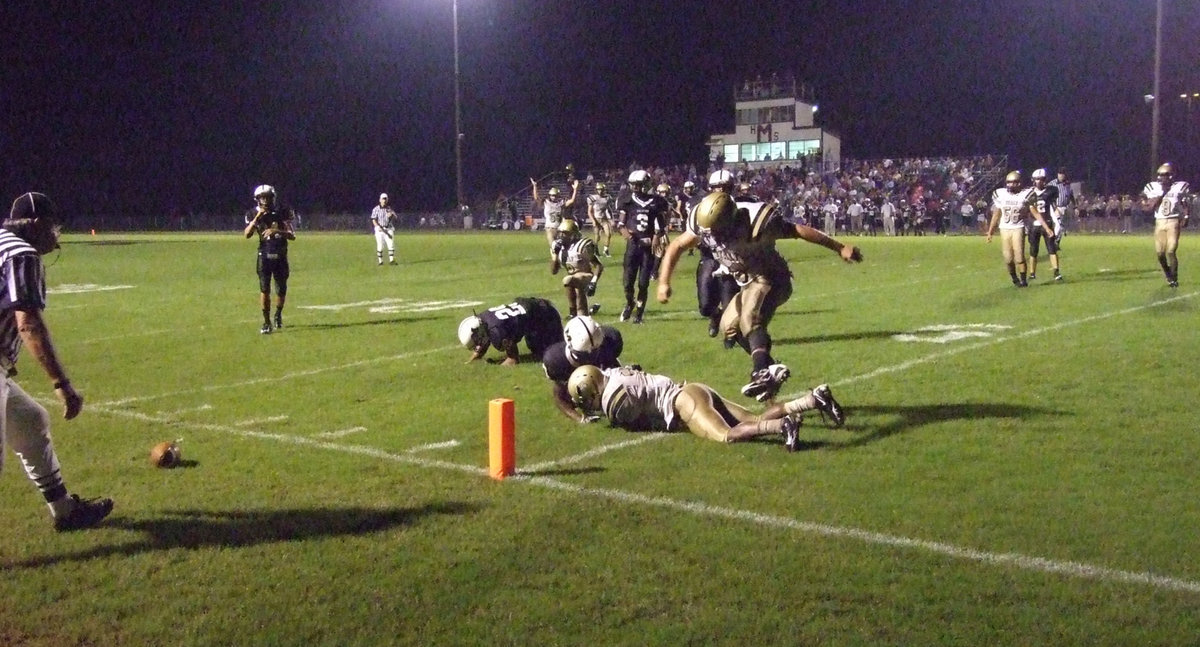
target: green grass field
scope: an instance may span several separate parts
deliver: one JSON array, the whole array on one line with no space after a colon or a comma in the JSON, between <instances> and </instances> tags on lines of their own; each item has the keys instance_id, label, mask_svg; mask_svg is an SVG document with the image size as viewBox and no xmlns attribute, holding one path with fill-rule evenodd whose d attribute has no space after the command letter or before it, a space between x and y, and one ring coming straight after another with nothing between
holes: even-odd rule
<instances>
[{"instance_id":1,"label":"green grass field","mask_svg":"<svg viewBox=\"0 0 1200 647\"><path fill-rule=\"evenodd\" d=\"M118 507L104 526L83 533L54 534L45 506L10 452L0 484L0 645L1146 645L1195 644L1200 628L1200 503L1194 492L1200 444L1193 417L1199 255L1190 234L1182 241L1182 287L1166 288L1149 237L1068 236L1063 253L1064 284L1051 284L1048 260L1030 290L1014 289L1002 268L999 245L977 237L863 238L864 264L848 266L824 249L797 241L780 244L796 275L794 295L772 322L776 357L793 368L786 396L828 381L849 413L846 427L832 431L815 416L801 430L811 449L789 455L776 440L725 446L685 434L636 434L568 421L554 410L540 365L468 364L454 332L462 316L522 295L546 296L566 310L539 233L398 234L399 267L376 267L371 236L300 234L292 249L293 272L284 330L260 336L253 244L237 235L70 236L48 272L50 323L56 344L87 404L80 418L64 423L46 378L28 356L17 381L48 405L69 488L86 496L113 496ZM626 360L681 380L704 381L739 402L749 361L708 337L695 308L692 258L685 258L671 304L650 303L644 326L623 325ZM499 482L487 477L487 402L499 396L516 400L518 476ZM602 323L614 322L621 305L620 258L612 258L597 295ZM153 443L182 437L185 466L158 471L146 459Z\"/></svg>"}]
</instances>

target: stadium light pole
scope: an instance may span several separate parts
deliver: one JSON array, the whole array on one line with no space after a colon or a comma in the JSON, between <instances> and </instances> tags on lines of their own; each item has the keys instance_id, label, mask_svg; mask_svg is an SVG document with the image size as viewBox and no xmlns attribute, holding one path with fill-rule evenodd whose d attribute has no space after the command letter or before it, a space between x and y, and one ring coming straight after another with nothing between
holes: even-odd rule
<instances>
[{"instance_id":1,"label":"stadium light pole","mask_svg":"<svg viewBox=\"0 0 1200 647\"><path fill-rule=\"evenodd\" d=\"M1153 81L1151 154L1150 172L1152 176L1158 165L1161 93L1160 89L1163 11L1163 0L1157 0L1154 62Z\"/></svg>"},{"instance_id":2,"label":"stadium light pole","mask_svg":"<svg viewBox=\"0 0 1200 647\"><path fill-rule=\"evenodd\" d=\"M457 207L461 210L465 203L463 184L462 161L462 145L464 137L461 122L461 102L460 79L459 50L458 15L458 0L453 0L452 4L453 24L454 66L455 141Z\"/></svg>"}]
</instances>

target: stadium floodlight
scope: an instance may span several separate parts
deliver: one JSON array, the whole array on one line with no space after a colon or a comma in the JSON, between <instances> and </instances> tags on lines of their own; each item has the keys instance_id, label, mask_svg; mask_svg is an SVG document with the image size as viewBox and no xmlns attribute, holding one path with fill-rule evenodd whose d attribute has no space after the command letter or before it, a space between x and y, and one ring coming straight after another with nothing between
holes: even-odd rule
<instances>
[{"instance_id":1,"label":"stadium floodlight","mask_svg":"<svg viewBox=\"0 0 1200 647\"><path fill-rule=\"evenodd\" d=\"M1151 94L1146 94L1142 97L1147 105L1148 105L1152 104L1155 98L1155 95Z\"/></svg>"},{"instance_id":2,"label":"stadium floodlight","mask_svg":"<svg viewBox=\"0 0 1200 647\"><path fill-rule=\"evenodd\" d=\"M463 185L462 160L462 144L464 137L461 121L461 105L458 18L458 0L453 0L452 4L453 24L454 68L455 139L456 181L457 207L460 211L465 204Z\"/></svg>"}]
</instances>

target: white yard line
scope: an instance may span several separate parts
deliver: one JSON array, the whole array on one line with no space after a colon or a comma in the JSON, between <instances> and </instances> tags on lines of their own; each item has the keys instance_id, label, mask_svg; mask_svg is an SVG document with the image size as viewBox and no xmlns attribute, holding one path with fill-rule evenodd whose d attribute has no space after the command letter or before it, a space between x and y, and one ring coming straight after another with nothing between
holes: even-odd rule
<instances>
[{"instance_id":1,"label":"white yard line","mask_svg":"<svg viewBox=\"0 0 1200 647\"><path fill-rule=\"evenodd\" d=\"M383 357L379 357L342 364L287 373L276 376L256 378L239 382L215 385L208 385L195 389L190 389L145 396L137 396L99 403L93 406L120 406L132 403L194 393L198 391L206 392L278 382L330 372L350 369L375 364L407 359L461 348L455 345Z\"/></svg>"},{"instance_id":2,"label":"white yard line","mask_svg":"<svg viewBox=\"0 0 1200 647\"><path fill-rule=\"evenodd\" d=\"M356 427L313 434L313 437L331 439L344 437L349 435L367 430L367 427L357 426Z\"/></svg>"},{"instance_id":3,"label":"white yard line","mask_svg":"<svg viewBox=\"0 0 1200 647\"><path fill-rule=\"evenodd\" d=\"M285 421L288 419L288 415L275 415L277 416L272 416L249 419L244 420L233 423L234 426L243 427L249 427L263 424L267 424Z\"/></svg>"},{"instance_id":4,"label":"white yard line","mask_svg":"<svg viewBox=\"0 0 1200 647\"><path fill-rule=\"evenodd\" d=\"M421 452L439 449L444 449L456 447L461 443L457 440L450 440L447 441L416 446L405 451L409 454L413 454Z\"/></svg>"},{"instance_id":5,"label":"white yard line","mask_svg":"<svg viewBox=\"0 0 1200 647\"><path fill-rule=\"evenodd\" d=\"M1015 553L998 553L944 543L874 532L856 528L807 522L788 517L764 514L748 510L709 505L701 502L646 495L614 489L582 487L546 477L518 474L510 478L514 481L582 496L687 513L702 518L720 518L836 539L849 539L869 544L936 554L958 559L1034 572L1110 582L1134 584L1165 590L1200 594L1200 582L1152 573L1116 569L1079 562L1058 560ZM108 407L92 406L101 413L157 424L170 424L191 429L272 441L358 455L426 468L456 471L479 477L487 476L488 470L482 467L415 457L411 453L399 454L364 446L332 443L294 435L266 433L231 426L181 421Z\"/></svg>"},{"instance_id":6,"label":"white yard line","mask_svg":"<svg viewBox=\"0 0 1200 647\"><path fill-rule=\"evenodd\" d=\"M555 460L532 464L519 469L518 472L522 474L535 474L542 471L587 460L612 451L640 445L649 442L659 440L672 435L667 433L649 433L640 435L640 437L625 441L601 446L583 453Z\"/></svg>"}]
</instances>

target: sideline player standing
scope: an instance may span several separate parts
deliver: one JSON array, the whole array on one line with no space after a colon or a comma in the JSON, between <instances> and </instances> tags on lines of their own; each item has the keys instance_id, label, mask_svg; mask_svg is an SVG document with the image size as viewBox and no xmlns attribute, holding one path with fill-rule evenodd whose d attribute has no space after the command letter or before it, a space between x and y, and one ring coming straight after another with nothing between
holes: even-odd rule
<instances>
[{"instance_id":1,"label":"sideline player standing","mask_svg":"<svg viewBox=\"0 0 1200 647\"><path fill-rule=\"evenodd\" d=\"M389 205L389 199L387 193L381 193L379 197L379 204L373 208L370 218L373 226L376 241L377 257L377 265L383 265L382 253L385 246L388 252L390 265L396 265L394 250L394 238L395 224L398 218L397 214Z\"/></svg>"},{"instance_id":2,"label":"sideline player standing","mask_svg":"<svg viewBox=\"0 0 1200 647\"><path fill-rule=\"evenodd\" d=\"M245 216L244 236L248 239L257 234L259 238L257 257L257 269L260 285L260 301L264 322L260 334L270 334L272 330L270 318L270 286L273 278L276 286L276 305L274 317L275 328L282 328L282 312L286 297L290 268L288 258L288 241L296 239L292 224L294 216L290 208L276 206L276 193L274 187L265 184L257 187L253 193L257 206Z\"/></svg>"},{"instance_id":3,"label":"sideline player standing","mask_svg":"<svg viewBox=\"0 0 1200 647\"><path fill-rule=\"evenodd\" d=\"M1047 174L1045 169L1036 169L1032 175L1034 185L1029 194L1029 207L1031 211L1037 211L1045 222L1053 223L1055 232L1060 229L1061 213L1058 208L1058 187L1047 184ZM1042 228L1031 222L1028 233L1029 241L1029 280L1035 279L1041 239L1045 239L1046 247L1054 274L1054 281L1062 281L1063 277L1060 270L1058 239L1053 233L1047 236Z\"/></svg>"},{"instance_id":4,"label":"sideline player standing","mask_svg":"<svg viewBox=\"0 0 1200 647\"><path fill-rule=\"evenodd\" d=\"M992 217L986 232L986 242L991 243L995 229L999 226L1001 237L1002 252L1005 264L1013 284L1018 287L1027 287L1025 248L1025 213L1032 213L1036 221L1048 237L1053 237L1053 231L1040 213L1029 208L1028 200L1032 189L1022 188L1023 180L1020 172L1013 170L1006 175L1005 186L995 190L992 195Z\"/></svg>"},{"instance_id":5,"label":"sideline player standing","mask_svg":"<svg viewBox=\"0 0 1200 647\"><path fill-rule=\"evenodd\" d=\"M114 503L109 498L85 500L67 491L50 434L49 414L44 407L26 393L13 379L20 350L24 345L52 381L55 395L64 403L64 419L71 420L83 410L83 398L73 387L51 341L50 331L40 314L45 307L45 278L41 256L58 247L59 213L49 198L40 193L25 193L14 201L8 218L0 231L0 277L7 288L0 293L0 367L7 371L0 385L0 465L6 443L10 444L22 463L28 478L34 482L49 506L57 532L77 530L95 526L111 512Z\"/></svg>"},{"instance_id":6,"label":"sideline player standing","mask_svg":"<svg viewBox=\"0 0 1200 647\"><path fill-rule=\"evenodd\" d=\"M651 178L645 170L634 170L628 178L629 196L618 204L619 217L618 231L626 241L626 249L623 261L624 269L623 282L626 304L620 315L620 321L628 321L632 315L634 324L642 324L650 279L655 270L656 258L654 251L659 239L666 234L668 205L665 199L653 193ZM635 283L637 288L635 301Z\"/></svg>"},{"instance_id":7,"label":"sideline player standing","mask_svg":"<svg viewBox=\"0 0 1200 647\"><path fill-rule=\"evenodd\" d=\"M686 231L674 240L664 256L657 291L658 301L666 304L671 296L670 277L681 253L703 242L711 248L714 256L733 276L740 289L723 312L720 325L727 348L737 343L750 356L752 363L750 381L741 390L743 395L765 401L773 398L790 374L788 366L776 362L771 354L771 338L767 328L776 310L789 299L792 292L791 272L787 262L775 247L777 240L799 238L835 252L845 262L860 262L863 256L858 248L844 244L809 226L789 223L783 219L773 203L753 202L735 202L733 197L723 191L715 191L701 201L689 218Z\"/></svg>"},{"instance_id":8,"label":"sideline player standing","mask_svg":"<svg viewBox=\"0 0 1200 647\"><path fill-rule=\"evenodd\" d=\"M532 190L531 196L535 206L540 199L543 204L543 226L548 245L551 250L551 261L554 257L553 247L558 233L558 227L564 218L569 214L576 200L578 187L578 180L573 185L572 195L567 201L563 200L557 187L551 187L544 197L539 194L537 181L530 177Z\"/></svg>"},{"instance_id":9,"label":"sideline player standing","mask_svg":"<svg viewBox=\"0 0 1200 647\"><path fill-rule=\"evenodd\" d=\"M586 197L588 217L594 228L595 242L599 245L602 233L604 237L602 252L606 257L611 257L610 249L613 226L613 214L614 198L607 193L607 185L603 182L598 182L595 187L596 192Z\"/></svg>"},{"instance_id":10,"label":"sideline player standing","mask_svg":"<svg viewBox=\"0 0 1200 647\"><path fill-rule=\"evenodd\" d=\"M1181 229L1188 224L1191 188L1187 182L1174 180L1173 164L1167 162L1157 168L1157 181L1152 181L1146 184L1143 190L1143 207L1154 213L1155 223L1154 233L1156 253L1169 287L1178 287L1178 268L1177 249Z\"/></svg>"}]
</instances>

